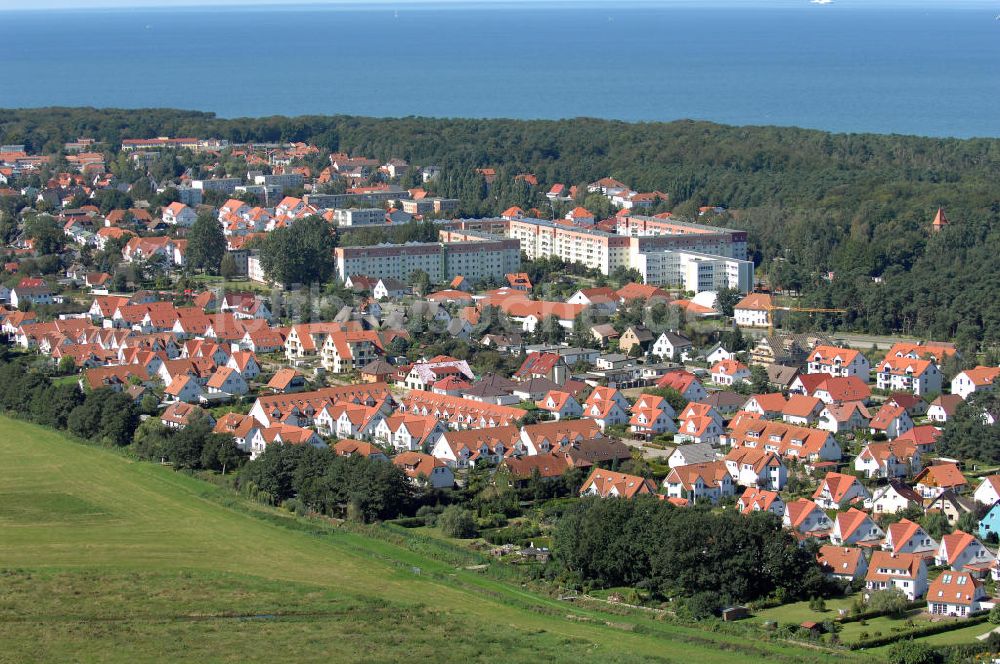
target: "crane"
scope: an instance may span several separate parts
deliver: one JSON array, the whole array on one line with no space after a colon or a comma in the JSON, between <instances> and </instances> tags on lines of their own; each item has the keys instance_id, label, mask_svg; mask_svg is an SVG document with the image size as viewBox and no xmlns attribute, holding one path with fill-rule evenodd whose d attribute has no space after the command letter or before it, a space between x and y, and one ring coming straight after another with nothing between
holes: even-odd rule
<instances>
[{"instance_id":1,"label":"crane","mask_svg":"<svg viewBox=\"0 0 1000 664\"><path fill-rule=\"evenodd\" d=\"M774 317L773 312L778 311L804 312L811 313L847 313L847 310L842 309L826 308L796 307L784 306L768 305L764 308L768 309L769 314L768 318L769 336L773 336L774 332Z\"/></svg>"}]
</instances>

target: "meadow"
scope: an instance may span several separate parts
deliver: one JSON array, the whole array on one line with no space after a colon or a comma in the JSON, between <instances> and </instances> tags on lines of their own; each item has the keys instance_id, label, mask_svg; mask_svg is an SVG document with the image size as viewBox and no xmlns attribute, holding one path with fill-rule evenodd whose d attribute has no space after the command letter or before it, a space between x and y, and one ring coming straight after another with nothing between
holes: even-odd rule
<instances>
[{"instance_id":1,"label":"meadow","mask_svg":"<svg viewBox=\"0 0 1000 664\"><path fill-rule=\"evenodd\" d=\"M734 633L715 633L636 615L607 613L546 597L419 549L331 524L316 524L235 498L226 488L162 467L73 441L55 431L0 416L0 631L0 662L71 661L270 661L277 657L292 661L393 661L431 659L438 661L575 661L579 660L719 663L739 661L818 662L852 658Z\"/></svg>"}]
</instances>

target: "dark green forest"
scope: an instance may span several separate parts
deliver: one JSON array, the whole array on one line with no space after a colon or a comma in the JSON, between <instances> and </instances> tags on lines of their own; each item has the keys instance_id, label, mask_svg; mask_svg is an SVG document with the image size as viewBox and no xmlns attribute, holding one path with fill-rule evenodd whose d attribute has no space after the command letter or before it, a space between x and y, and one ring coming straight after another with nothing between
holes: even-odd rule
<instances>
[{"instance_id":1,"label":"dark green forest","mask_svg":"<svg viewBox=\"0 0 1000 664\"><path fill-rule=\"evenodd\" d=\"M1000 341L1000 307L991 301L998 279L1000 236L1000 139L944 139L894 135L838 134L793 128L724 126L705 122L629 123L582 118L558 121L533 121L323 116L221 119L207 113L158 109L138 111L79 108L0 111L0 142L24 143L37 152L59 152L64 141L86 136L101 139L114 151L121 139L169 135L225 138L237 142L305 141L332 150L384 159L397 156L417 165L436 164L444 169L434 193L461 199L463 215L495 214L509 205L547 205L544 193L552 183L583 184L605 176L615 177L639 191L662 190L670 195L670 209L691 217L700 205L723 205L730 211L716 222L748 229L758 272L774 287L802 292L805 304L849 309L848 315L820 322L872 333L903 333L957 341L964 349ZM933 236L929 226L938 207L944 207L952 225ZM474 168L497 168L497 181L489 188ZM513 176L527 171L536 175L540 185L534 189Z\"/></svg>"}]
</instances>

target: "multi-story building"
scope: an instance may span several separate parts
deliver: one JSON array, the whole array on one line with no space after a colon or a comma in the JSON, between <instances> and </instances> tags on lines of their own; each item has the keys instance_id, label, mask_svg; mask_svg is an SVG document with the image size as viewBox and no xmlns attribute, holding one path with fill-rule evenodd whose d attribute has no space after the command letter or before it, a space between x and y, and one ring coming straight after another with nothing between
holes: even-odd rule
<instances>
[{"instance_id":1,"label":"multi-story building","mask_svg":"<svg viewBox=\"0 0 1000 664\"><path fill-rule=\"evenodd\" d=\"M381 208L354 208L350 209L334 209L333 216L334 223L340 226L359 226L378 225L385 224L386 220L386 211Z\"/></svg>"},{"instance_id":2,"label":"multi-story building","mask_svg":"<svg viewBox=\"0 0 1000 664\"><path fill-rule=\"evenodd\" d=\"M496 219L458 220L453 225L458 229L500 234L519 241L523 252L531 259L543 257L557 257L565 261L579 263L608 275L619 267L639 270L645 284L675 286L695 292L731 287L747 293L753 286L753 262L746 260L746 232L678 221L669 221L640 216L624 218L618 222L617 234L589 226L523 217Z\"/></svg>"},{"instance_id":3,"label":"multi-story building","mask_svg":"<svg viewBox=\"0 0 1000 664\"><path fill-rule=\"evenodd\" d=\"M259 186L272 187L280 187L284 189L301 187L304 182L304 176L300 173L286 173L282 174L262 174L254 176L254 184Z\"/></svg>"},{"instance_id":4,"label":"multi-story building","mask_svg":"<svg viewBox=\"0 0 1000 664\"><path fill-rule=\"evenodd\" d=\"M351 275L360 274L375 278L389 278L407 280L415 270L424 270L434 283L448 282L460 275L473 282L486 279L501 280L505 274L518 271L520 267L520 249L517 242L503 239L451 241L445 232L445 242L386 245L363 247L338 247L335 251L338 275L342 280Z\"/></svg>"},{"instance_id":5,"label":"multi-story building","mask_svg":"<svg viewBox=\"0 0 1000 664\"><path fill-rule=\"evenodd\" d=\"M235 194L236 188L243 183L240 178L211 178L213 179L195 180L190 181L192 188L199 189L203 191L219 191L228 194Z\"/></svg>"}]
</instances>

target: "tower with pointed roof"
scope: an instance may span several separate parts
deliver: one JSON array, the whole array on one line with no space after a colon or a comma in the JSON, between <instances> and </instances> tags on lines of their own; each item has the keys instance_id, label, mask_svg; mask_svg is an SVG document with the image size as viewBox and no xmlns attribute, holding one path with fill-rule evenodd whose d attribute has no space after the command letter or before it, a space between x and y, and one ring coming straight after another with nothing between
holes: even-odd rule
<instances>
[{"instance_id":1,"label":"tower with pointed roof","mask_svg":"<svg viewBox=\"0 0 1000 664\"><path fill-rule=\"evenodd\" d=\"M936 233L941 231L946 226L950 224L950 222L946 216L943 208L939 208L932 223L932 231Z\"/></svg>"}]
</instances>

